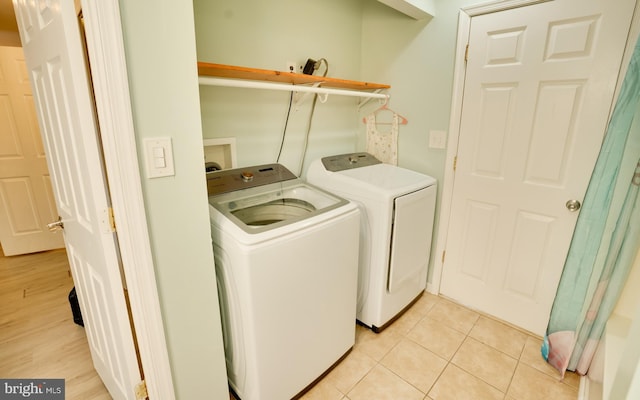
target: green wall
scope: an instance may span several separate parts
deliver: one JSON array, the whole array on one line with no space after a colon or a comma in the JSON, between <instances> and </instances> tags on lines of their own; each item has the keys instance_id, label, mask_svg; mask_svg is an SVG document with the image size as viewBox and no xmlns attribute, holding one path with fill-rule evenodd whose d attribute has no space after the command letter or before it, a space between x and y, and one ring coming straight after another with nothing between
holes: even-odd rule
<instances>
[{"instance_id":1,"label":"green wall","mask_svg":"<svg viewBox=\"0 0 640 400\"><path fill-rule=\"evenodd\" d=\"M479 0L435 0L435 16L428 20L415 20L397 12L375 1L366 2L363 18L363 44L362 74L391 84L389 107L408 119L409 123L400 129L398 144L399 165L434 177L438 180L438 198L434 234L433 250L438 229L441 192L445 169L446 149L429 149L429 132L434 129L448 132L452 92L458 17L461 7L479 3ZM432 251L427 281L431 282L434 260L437 255ZM362 110L364 115L371 108Z\"/></svg>"},{"instance_id":2,"label":"green wall","mask_svg":"<svg viewBox=\"0 0 640 400\"><path fill-rule=\"evenodd\" d=\"M172 139L175 170L175 176L152 179L144 178L147 172L141 167L142 184L157 281L175 390L177 399L222 399L228 396L211 238L203 161L202 137L199 108L192 3L167 0L138 0L121 2L122 20L130 88L139 158L143 164L142 139L152 137L168 137Z\"/></svg>"},{"instance_id":3,"label":"green wall","mask_svg":"<svg viewBox=\"0 0 640 400\"><path fill-rule=\"evenodd\" d=\"M195 0L193 4L166 0L121 2L122 19L136 133L139 147L147 137L172 137L176 175L168 178L144 179L142 183L165 329L177 398L225 398L227 389L204 180L202 138L237 137L238 165L250 165L276 161L289 99L288 93L255 90L211 87L198 88L195 60L268 69L283 70L289 60L302 65L307 58L326 58L329 63L329 76L391 84L391 108L410 120L400 131L399 165L443 179L445 150L428 149L428 132L433 129L448 130L458 8L474 1L454 0L436 0L436 15L432 20L415 21L373 0L271 0L267 2L260 0ZM307 162L322 156L364 149L364 126L360 119L378 106L374 100L359 110L356 98L331 96L325 104L318 102L310 134ZM291 113L281 162L298 173L310 109L308 100Z\"/></svg>"},{"instance_id":4,"label":"green wall","mask_svg":"<svg viewBox=\"0 0 640 400\"><path fill-rule=\"evenodd\" d=\"M226 380L202 164L202 138L237 137L239 166L275 162L289 101L288 93L232 88L198 87L195 60L268 69L283 70L289 60L302 65L307 58L326 58L330 64L329 76L390 84L390 107L410 121L400 129L399 165L434 176L442 183L446 150L428 148L429 130L448 130L458 14L461 7L486 2L482 0L435 0L435 18L416 21L373 0L194 0L193 4L166 0L140 0L121 3L135 124L139 145L145 137L167 136L173 138L176 177L142 181L165 326L177 398L226 398ZM364 146L364 127L360 119L378 106L373 101L359 110L356 99L330 95L328 102L317 106L309 140L308 161L325 155L362 150ZM308 100L292 112L281 162L296 172L299 166L310 109Z\"/></svg>"},{"instance_id":5,"label":"green wall","mask_svg":"<svg viewBox=\"0 0 640 400\"><path fill-rule=\"evenodd\" d=\"M291 61L302 67L308 58L317 60L325 58L329 65L328 76L360 80L362 0L340 0L310 1L278 0L272 1L194 0L198 60L202 61L281 71L286 69L287 62ZM311 110L311 96L302 104L292 107L288 124L286 120L290 96L289 92L202 86L200 90L204 138L236 137L237 143L238 166L242 166L276 162L285 125L287 124L286 136L280 162L299 175ZM357 98L330 96L326 103L317 102L309 135L307 162L325 155L356 151L357 118ZM324 64L315 74L322 75L325 70Z\"/></svg>"},{"instance_id":6,"label":"green wall","mask_svg":"<svg viewBox=\"0 0 640 400\"><path fill-rule=\"evenodd\" d=\"M305 0L248 0L244 1L222 0L194 0L197 52L200 61L284 71L288 60L302 64L308 58L326 58L329 63L329 76L340 78L391 84L389 107L408 119L409 123L399 128L399 165L435 177L441 185L444 174L446 150L428 148L429 130L448 130L452 92L454 59L458 15L461 7L479 2L475 0L435 0L436 17L424 20L415 20L373 0L326 0L321 2ZM262 90L212 87L200 88L203 134L205 138L235 137L237 141L238 166L276 162L289 101L289 93ZM361 119L379 106L378 101L371 101L359 109L357 99L329 95L327 103L316 106L304 168L313 160L323 156L364 150L365 127ZM299 167L311 104L307 101L291 114L281 162L295 173L300 173Z\"/></svg>"}]
</instances>

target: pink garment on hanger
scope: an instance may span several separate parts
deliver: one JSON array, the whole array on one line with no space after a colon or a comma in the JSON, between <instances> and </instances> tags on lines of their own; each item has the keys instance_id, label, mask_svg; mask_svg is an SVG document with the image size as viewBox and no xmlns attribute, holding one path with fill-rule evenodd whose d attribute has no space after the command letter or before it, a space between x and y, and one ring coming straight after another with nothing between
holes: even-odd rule
<instances>
[{"instance_id":1,"label":"pink garment on hanger","mask_svg":"<svg viewBox=\"0 0 640 400\"><path fill-rule=\"evenodd\" d=\"M393 165L397 165L397 146L398 134L399 116L394 112L392 117L391 128L389 132L383 132L379 131L376 122L375 112L365 117L366 123L366 131L367 135L366 144L366 152L371 154L384 163Z\"/></svg>"}]
</instances>

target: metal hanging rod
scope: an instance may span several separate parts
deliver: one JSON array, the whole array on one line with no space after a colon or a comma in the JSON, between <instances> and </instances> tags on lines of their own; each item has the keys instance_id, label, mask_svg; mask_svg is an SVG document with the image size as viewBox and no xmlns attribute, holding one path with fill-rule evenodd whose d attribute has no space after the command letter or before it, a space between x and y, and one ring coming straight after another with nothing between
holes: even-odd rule
<instances>
[{"instance_id":1,"label":"metal hanging rod","mask_svg":"<svg viewBox=\"0 0 640 400\"><path fill-rule=\"evenodd\" d=\"M248 88L286 91L315 93L322 94L330 94L366 98L374 98L388 100L389 95L377 92L368 92L352 90L319 87L287 84L256 81L219 78L215 77L199 76L199 84L204 85L229 87Z\"/></svg>"}]
</instances>

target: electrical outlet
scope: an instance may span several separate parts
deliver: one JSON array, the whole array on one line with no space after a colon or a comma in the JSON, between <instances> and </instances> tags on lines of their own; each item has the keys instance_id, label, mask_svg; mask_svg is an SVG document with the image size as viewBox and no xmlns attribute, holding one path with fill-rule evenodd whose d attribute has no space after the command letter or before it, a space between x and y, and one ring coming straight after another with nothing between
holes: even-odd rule
<instances>
[{"instance_id":1,"label":"electrical outlet","mask_svg":"<svg viewBox=\"0 0 640 400\"><path fill-rule=\"evenodd\" d=\"M294 73L298 73L297 64L294 62L288 61L286 65L286 69L285 71Z\"/></svg>"}]
</instances>

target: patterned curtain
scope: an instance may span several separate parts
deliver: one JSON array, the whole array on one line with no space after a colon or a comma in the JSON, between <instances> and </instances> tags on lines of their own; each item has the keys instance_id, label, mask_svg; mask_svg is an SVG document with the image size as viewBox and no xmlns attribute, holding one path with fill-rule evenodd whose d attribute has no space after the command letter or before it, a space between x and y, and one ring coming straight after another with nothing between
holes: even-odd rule
<instances>
[{"instance_id":1,"label":"patterned curtain","mask_svg":"<svg viewBox=\"0 0 640 400\"><path fill-rule=\"evenodd\" d=\"M556 296L542 349L542 353L546 360L563 374L567 369L586 375L607 322L618 300L638 251L640 236L640 202L638 194L640 179L640 40L636 46L609 124L606 136L585 196Z\"/></svg>"}]
</instances>

